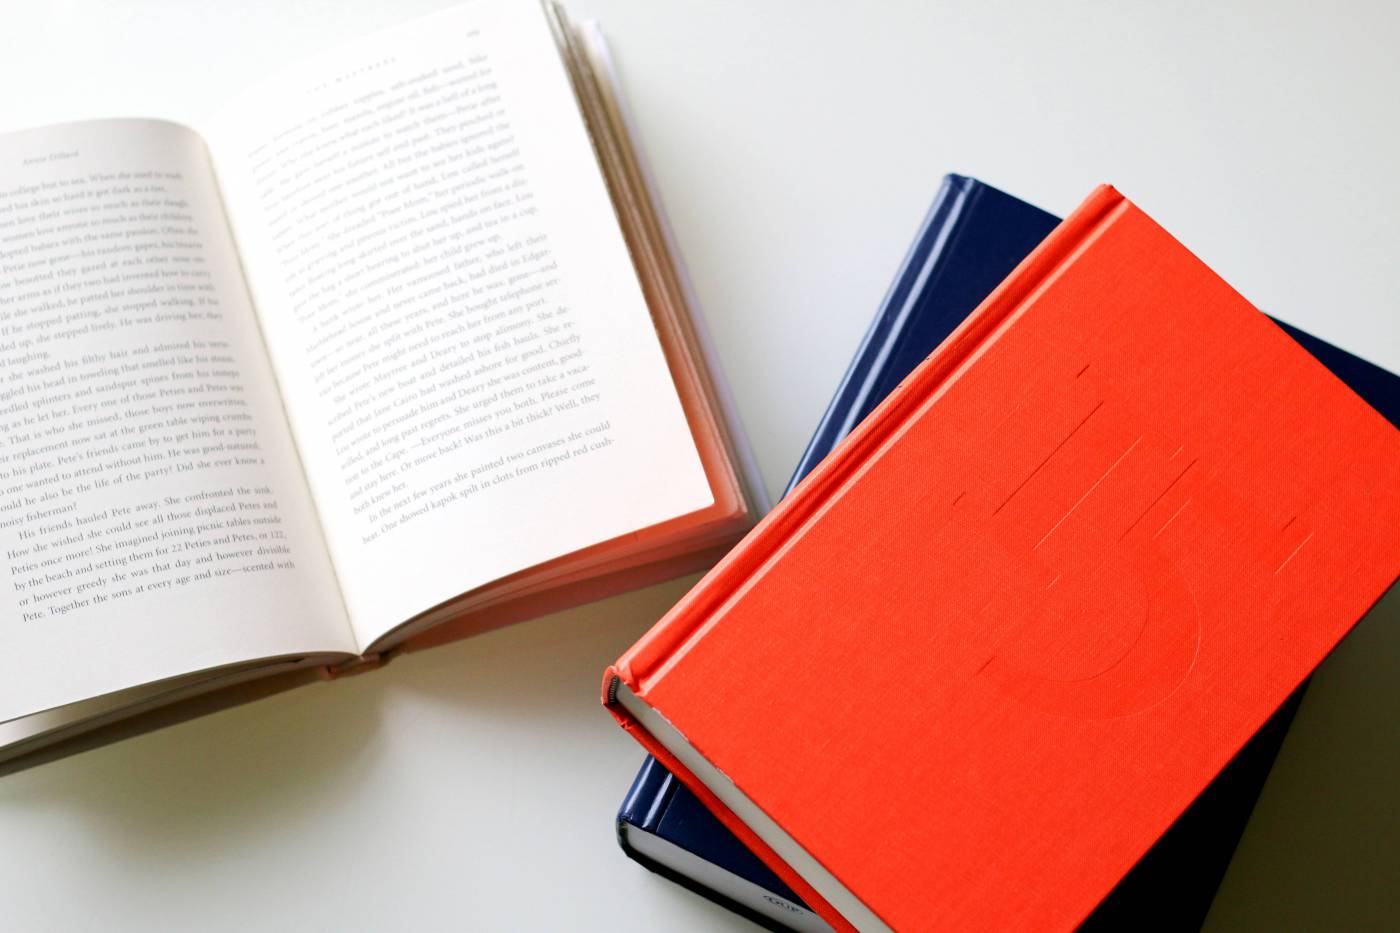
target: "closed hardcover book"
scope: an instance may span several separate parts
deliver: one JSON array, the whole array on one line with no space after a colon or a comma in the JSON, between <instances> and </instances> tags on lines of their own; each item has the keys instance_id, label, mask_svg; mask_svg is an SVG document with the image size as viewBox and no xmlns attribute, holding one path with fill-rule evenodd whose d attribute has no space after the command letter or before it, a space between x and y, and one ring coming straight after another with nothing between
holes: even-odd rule
<instances>
[{"instance_id":1,"label":"closed hardcover book","mask_svg":"<svg viewBox=\"0 0 1400 933\"><path fill-rule=\"evenodd\" d=\"M605 701L617 717L804 900L838 929L1068 927L1082 922L1396 578L1400 568L1400 433L1119 193L1102 187L1053 233L764 522L605 676Z\"/></svg>"},{"instance_id":2,"label":"closed hardcover book","mask_svg":"<svg viewBox=\"0 0 1400 933\"><path fill-rule=\"evenodd\" d=\"M1059 218L972 178L950 175L945 178L909 252L789 483L788 492L937 346L1058 222ZM1296 709L1301 687L1221 772L1086 921L1085 928L1109 929L1153 918L1179 929L1197 928L1204 919ZM648 756L617 814L617 838L624 851L639 863L770 928L804 931L827 926L657 759ZM1281 321L1279 326L1393 424L1400 425L1400 377Z\"/></svg>"}]
</instances>

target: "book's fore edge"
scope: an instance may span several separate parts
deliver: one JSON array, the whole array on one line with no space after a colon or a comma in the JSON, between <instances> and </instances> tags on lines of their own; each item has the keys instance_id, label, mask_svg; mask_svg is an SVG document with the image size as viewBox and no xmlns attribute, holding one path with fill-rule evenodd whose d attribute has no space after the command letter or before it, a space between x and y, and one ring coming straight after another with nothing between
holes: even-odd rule
<instances>
[{"instance_id":1,"label":"book's fore edge","mask_svg":"<svg viewBox=\"0 0 1400 933\"><path fill-rule=\"evenodd\" d=\"M746 436L722 397L722 378L712 354L706 352L699 309L685 289L675 244L667 239L655 188L647 183L640 152L622 135L631 133L622 96L596 28L591 38L599 47L590 49L590 33L571 22L561 3L543 0L542 5L608 191L612 206L674 380L689 379L698 391L705 414L694 411L682 394L681 401L688 425L698 444L707 443L722 454L726 475L720 479L705 469L717 507L725 494L736 500L752 523L768 508L767 496L747 448ZM723 493L715 484L722 478L728 487ZM662 329L674 332L665 340Z\"/></svg>"},{"instance_id":2,"label":"book's fore edge","mask_svg":"<svg viewBox=\"0 0 1400 933\"><path fill-rule=\"evenodd\" d=\"M663 205L651 166L642 148L634 143L629 149L638 184L645 197L662 248L667 258L666 269L685 308L696 346L712 388L718 410L729 432L739 474L751 503L759 515L765 514L772 506L746 429L724 369L717 354L705 315L701 313L697 295ZM624 135L635 141L638 137L635 118L621 84L606 38L596 21L586 19L577 26L585 53L596 65L592 70L609 93Z\"/></svg>"},{"instance_id":3,"label":"book's fore edge","mask_svg":"<svg viewBox=\"0 0 1400 933\"><path fill-rule=\"evenodd\" d=\"M640 145L636 125L602 32L594 21L580 23L579 34L591 79L595 82L608 114L623 170L629 176L631 189L637 200L637 213L648 231L647 244L656 250L657 270L676 313L678 327L685 333L683 344L712 413L752 526L772 505L726 375L715 348L709 328L669 221L645 151Z\"/></svg>"},{"instance_id":4,"label":"book's fore edge","mask_svg":"<svg viewBox=\"0 0 1400 933\"><path fill-rule=\"evenodd\" d=\"M859 933L847 920L741 820L694 774L627 711L616 699L622 680L615 667L610 667L604 674L602 686L603 703L607 710L627 733L653 756L659 764L688 787L714 816L752 852L756 855L814 911L841 933Z\"/></svg>"},{"instance_id":5,"label":"book's fore edge","mask_svg":"<svg viewBox=\"0 0 1400 933\"><path fill-rule=\"evenodd\" d=\"M920 283L930 281L933 267L938 264L951 237L951 231L975 185L972 179L948 173L944 177L936 194L835 391L817 424L785 488L784 497L819 463L834 438L844 437L854 426L854 416L871 394L880 359L888 357L901 338L911 318L914 299L921 292Z\"/></svg>"},{"instance_id":6,"label":"book's fore edge","mask_svg":"<svg viewBox=\"0 0 1400 933\"><path fill-rule=\"evenodd\" d=\"M1094 190L1077 209L1061 222L921 364L694 588L609 668L636 694L645 700L648 684L661 677L714 620L720 607L733 599L832 498L886 441L899 432L910 416L954 378L962 367L1039 287L1052 278L1096 232L1110 223L1129 202L1111 186L1103 185Z\"/></svg>"}]
</instances>

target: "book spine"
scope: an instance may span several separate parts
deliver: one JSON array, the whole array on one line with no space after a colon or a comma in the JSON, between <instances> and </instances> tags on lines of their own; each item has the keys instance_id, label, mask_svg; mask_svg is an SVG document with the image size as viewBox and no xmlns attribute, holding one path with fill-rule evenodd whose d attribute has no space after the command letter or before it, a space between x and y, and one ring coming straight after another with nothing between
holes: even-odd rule
<instances>
[{"instance_id":1,"label":"book spine","mask_svg":"<svg viewBox=\"0 0 1400 933\"><path fill-rule=\"evenodd\" d=\"M625 822L650 832L656 832L674 787L674 781L669 773L653 758L649 756L643 764L617 814L619 841L625 850L631 851L623 837L621 824Z\"/></svg>"},{"instance_id":2,"label":"book spine","mask_svg":"<svg viewBox=\"0 0 1400 933\"><path fill-rule=\"evenodd\" d=\"M673 754L640 725L628 712L615 702L618 678L611 667L604 678L605 701L609 711L624 729L655 758L664 769L683 781L711 813L752 852L756 855L813 910L841 933L859 933L825 899L788 865Z\"/></svg>"},{"instance_id":3,"label":"book spine","mask_svg":"<svg viewBox=\"0 0 1400 933\"><path fill-rule=\"evenodd\" d=\"M915 309L919 297L936 277L955 229L977 187L977 181L950 173L944 179L935 198L835 393L817 426L787 485L784 495L789 493L859 421L862 413L866 411L877 379L894 346L899 343Z\"/></svg>"},{"instance_id":4,"label":"book spine","mask_svg":"<svg viewBox=\"0 0 1400 933\"><path fill-rule=\"evenodd\" d=\"M1038 289L1055 275L1072 257L1128 207L1128 203L1113 187L1101 186L1044 239L959 327L761 522L663 618L610 668L603 682L603 701L616 715L621 712L613 701L617 689L610 681L617 677L644 701L649 685L659 679L705 631L719 608L781 551L783 547L921 407L933 399Z\"/></svg>"}]
</instances>

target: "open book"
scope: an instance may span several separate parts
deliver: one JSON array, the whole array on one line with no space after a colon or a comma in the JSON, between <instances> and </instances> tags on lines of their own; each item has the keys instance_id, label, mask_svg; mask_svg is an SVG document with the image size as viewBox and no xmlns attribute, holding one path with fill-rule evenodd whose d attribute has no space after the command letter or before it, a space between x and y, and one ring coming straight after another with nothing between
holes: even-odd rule
<instances>
[{"instance_id":1,"label":"open book","mask_svg":"<svg viewBox=\"0 0 1400 933\"><path fill-rule=\"evenodd\" d=\"M702 566L744 533L762 508L757 489L633 147L596 31L571 27L559 11L508 0L479 0L337 50L293 69L227 105L200 132L164 121L119 118L0 135L0 758L12 758L154 708L274 674L353 668L400 648L422 646Z\"/></svg>"}]
</instances>

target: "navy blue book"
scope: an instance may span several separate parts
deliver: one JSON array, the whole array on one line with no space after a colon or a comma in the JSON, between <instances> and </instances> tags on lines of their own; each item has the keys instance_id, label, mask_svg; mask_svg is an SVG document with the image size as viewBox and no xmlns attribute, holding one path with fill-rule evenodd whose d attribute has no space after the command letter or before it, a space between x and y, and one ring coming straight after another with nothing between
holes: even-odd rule
<instances>
[{"instance_id":1,"label":"navy blue book","mask_svg":"<svg viewBox=\"0 0 1400 933\"><path fill-rule=\"evenodd\" d=\"M1059 222L1058 218L969 177L948 175L789 484L788 492L972 311ZM1112 930L1144 925L1162 929L1197 929L1203 921L1305 689L1301 687L1087 919L1084 930ZM626 853L641 864L771 929L809 931L830 928L701 804L698 799L653 758L648 757L616 816L618 841ZM1389 420L1400 426L1400 378L1293 327L1279 325Z\"/></svg>"}]
</instances>

